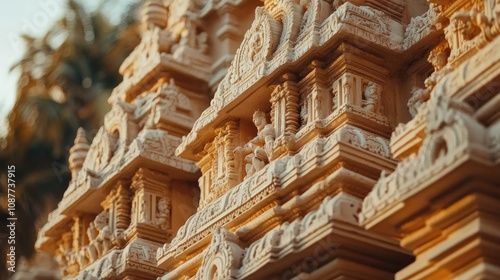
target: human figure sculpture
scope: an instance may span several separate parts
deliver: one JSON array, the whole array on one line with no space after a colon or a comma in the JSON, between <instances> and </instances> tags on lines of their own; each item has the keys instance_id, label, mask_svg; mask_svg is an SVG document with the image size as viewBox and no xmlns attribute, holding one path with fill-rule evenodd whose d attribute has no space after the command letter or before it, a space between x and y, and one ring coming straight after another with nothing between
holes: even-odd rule
<instances>
[{"instance_id":1,"label":"human figure sculpture","mask_svg":"<svg viewBox=\"0 0 500 280\"><path fill-rule=\"evenodd\" d=\"M99 232L95 240L95 245L98 255L101 256L105 253L110 249L111 249L111 230L109 229L108 220L108 215L109 215L106 211L98 215L97 215L97 216L94 222L95 226L95 227L98 231Z\"/></svg>"},{"instance_id":2,"label":"human figure sculpture","mask_svg":"<svg viewBox=\"0 0 500 280\"><path fill-rule=\"evenodd\" d=\"M257 129L257 136L242 147L235 148L235 153L239 153L246 154L245 159L246 166L245 167L247 176L250 176L260 170L269 162L269 158L272 152L272 147L275 137L275 131L271 124L267 122L266 114L258 109L253 116L253 121Z\"/></svg>"},{"instance_id":3,"label":"human figure sculpture","mask_svg":"<svg viewBox=\"0 0 500 280\"><path fill-rule=\"evenodd\" d=\"M65 267L65 272L69 272L70 269L75 262L75 257L73 253L71 241L71 239L64 236L63 235L63 239L61 243L59 243L58 249L60 252L60 256L58 259L58 261L60 265L64 265L59 267Z\"/></svg>"},{"instance_id":4,"label":"human figure sculpture","mask_svg":"<svg viewBox=\"0 0 500 280\"><path fill-rule=\"evenodd\" d=\"M86 264L86 250L85 248L81 248L76 254L77 254L77 258L76 260L80 268L83 268Z\"/></svg>"},{"instance_id":5,"label":"human figure sculpture","mask_svg":"<svg viewBox=\"0 0 500 280\"><path fill-rule=\"evenodd\" d=\"M87 247L87 255L90 262L94 262L98 257L98 254L96 246L96 238L98 233L95 227L93 222L91 222L87 230L87 235L89 240L89 244Z\"/></svg>"},{"instance_id":6,"label":"human figure sculpture","mask_svg":"<svg viewBox=\"0 0 500 280\"><path fill-rule=\"evenodd\" d=\"M407 103L408 108L411 115L413 118L417 113L417 111L420 106L430 98L430 94L428 89L425 89L417 87L413 87L411 92L411 96Z\"/></svg>"},{"instance_id":7,"label":"human figure sculpture","mask_svg":"<svg viewBox=\"0 0 500 280\"><path fill-rule=\"evenodd\" d=\"M203 53L206 53L208 49L208 34L205 32L200 32L202 33L198 34L196 38L197 44L198 49Z\"/></svg>"},{"instance_id":8,"label":"human figure sculpture","mask_svg":"<svg viewBox=\"0 0 500 280\"><path fill-rule=\"evenodd\" d=\"M342 104L344 105L347 104L351 104L352 100L351 99L352 78L353 77L349 74L346 74L343 80L343 92L342 96L343 100Z\"/></svg>"},{"instance_id":9,"label":"human figure sculpture","mask_svg":"<svg viewBox=\"0 0 500 280\"><path fill-rule=\"evenodd\" d=\"M432 64L435 69L435 71L438 71L445 67L447 64L448 53L444 50L436 50L431 52L428 58L428 61Z\"/></svg>"},{"instance_id":10,"label":"human figure sculpture","mask_svg":"<svg viewBox=\"0 0 500 280\"><path fill-rule=\"evenodd\" d=\"M167 228L168 222L170 215L169 203L166 198L161 198L158 202L157 206L156 219L156 223L161 229L166 230Z\"/></svg>"},{"instance_id":11,"label":"human figure sculpture","mask_svg":"<svg viewBox=\"0 0 500 280\"><path fill-rule=\"evenodd\" d=\"M428 60L433 66L435 71L427 78L424 82L425 87L429 89L433 88L445 75L452 71L452 67L446 63L448 63L449 50L448 47L441 47L433 50L429 55Z\"/></svg>"},{"instance_id":12,"label":"human figure sculpture","mask_svg":"<svg viewBox=\"0 0 500 280\"><path fill-rule=\"evenodd\" d=\"M307 100L304 100L304 104L303 104L300 112L300 116L302 124L307 124L308 118L308 110L307 105L308 107Z\"/></svg>"},{"instance_id":13,"label":"human figure sculpture","mask_svg":"<svg viewBox=\"0 0 500 280\"><path fill-rule=\"evenodd\" d=\"M338 107L338 92L334 86L333 92L332 105L332 110L336 110Z\"/></svg>"},{"instance_id":14,"label":"human figure sculpture","mask_svg":"<svg viewBox=\"0 0 500 280\"><path fill-rule=\"evenodd\" d=\"M63 243L60 243L58 247L60 254L57 255L57 260L59 264L60 267L66 267L68 266L68 262L66 256L66 251L65 247Z\"/></svg>"},{"instance_id":15,"label":"human figure sculpture","mask_svg":"<svg viewBox=\"0 0 500 280\"><path fill-rule=\"evenodd\" d=\"M374 83L370 82L366 87L364 92L363 95L365 99L363 103L365 109L370 112L376 113L377 105L379 98L377 90L377 86Z\"/></svg>"}]
</instances>

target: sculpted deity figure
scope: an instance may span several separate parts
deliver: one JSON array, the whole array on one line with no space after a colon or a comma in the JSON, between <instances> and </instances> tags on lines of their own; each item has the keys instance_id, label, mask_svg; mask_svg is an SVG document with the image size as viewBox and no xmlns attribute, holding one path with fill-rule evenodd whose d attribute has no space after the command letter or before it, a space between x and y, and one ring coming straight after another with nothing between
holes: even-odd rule
<instances>
[{"instance_id":1,"label":"sculpted deity figure","mask_svg":"<svg viewBox=\"0 0 500 280\"><path fill-rule=\"evenodd\" d=\"M86 251L84 247L77 252L77 262L80 268L83 268L87 262L86 261Z\"/></svg>"},{"instance_id":2,"label":"sculpted deity figure","mask_svg":"<svg viewBox=\"0 0 500 280\"><path fill-rule=\"evenodd\" d=\"M208 34L205 32L200 32L202 33L198 34L196 38L197 46L200 51L200 52L205 53L208 51Z\"/></svg>"},{"instance_id":3,"label":"sculpted deity figure","mask_svg":"<svg viewBox=\"0 0 500 280\"><path fill-rule=\"evenodd\" d=\"M375 113L377 112L377 107L379 100L378 92L377 87L374 83L370 82L366 87L364 92L363 95L365 99L363 102L363 107L368 111Z\"/></svg>"},{"instance_id":4,"label":"sculpted deity figure","mask_svg":"<svg viewBox=\"0 0 500 280\"><path fill-rule=\"evenodd\" d=\"M351 96L352 81L353 77L349 74L346 74L343 80L343 92L342 96L343 100L342 104L350 104L352 103Z\"/></svg>"},{"instance_id":5,"label":"sculpted deity figure","mask_svg":"<svg viewBox=\"0 0 500 280\"><path fill-rule=\"evenodd\" d=\"M67 267L69 263L70 260L69 257L71 255L71 251L67 245L66 242L61 242L58 247L59 255L58 253L57 260L58 262L60 267Z\"/></svg>"},{"instance_id":6,"label":"sculpted deity figure","mask_svg":"<svg viewBox=\"0 0 500 280\"><path fill-rule=\"evenodd\" d=\"M87 235L89 240L89 244L87 248L87 255L90 262L94 262L98 257L98 255L96 245L96 238L98 233L95 227L93 222L91 222L87 230Z\"/></svg>"},{"instance_id":7,"label":"sculpted deity figure","mask_svg":"<svg viewBox=\"0 0 500 280\"><path fill-rule=\"evenodd\" d=\"M253 121L258 131L257 136L242 147L235 148L235 153L248 154L245 156L246 170L247 176L250 176L263 168L269 161L269 157L272 152L272 147L275 137L275 133L274 129L270 123L268 123L266 114L258 109L253 116Z\"/></svg>"},{"instance_id":8,"label":"sculpted deity figure","mask_svg":"<svg viewBox=\"0 0 500 280\"><path fill-rule=\"evenodd\" d=\"M338 95L338 89L337 91L336 86L335 83L333 87L332 102L332 110L336 110L337 109L339 104L338 99L339 98Z\"/></svg>"},{"instance_id":9,"label":"sculpted deity figure","mask_svg":"<svg viewBox=\"0 0 500 280\"><path fill-rule=\"evenodd\" d=\"M300 116L302 124L307 124L308 120L308 101L309 100L305 99L302 106L301 107Z\"/></svg>"},{"instance_id":10,"label":"sculpted deity figure","mask_svg":"<svg viewBox=\"0 0 500 280\"><path fill-rule=\"evenodd\" d=\"M450 51L448 44L445 40L444 42L440 43L437 47L432 50L427 60L433 65L435 71L424 81L425 88L432 89L436 85L439 80L453 70L449 64L448 66L448 58Z\"/></svg>"},{"instance_id":11,"label":"sculpted deity figure","mask_svg":"<svg viewBox=\"0 0 500 280\"><path fill-rule=\"evenodd\" d=\"M62 239L58 245L58 250L59 254L57 258L58 264L59 262L60 267L64 267L63 274L67 273L71 273L71 269L74 269L74 265L76 264L76 257L73 250L71 233L67 233L62 236Z\"/></svg>"},{"instance_id":12,"label":"sculpted deity figure","mask_svg":"<svg viewBox=\"0 0 500 280\"><path fill-rule=\"evenodd\" d=\"M98 234L95 240L95 247L97 252L99 256L101 256L108 251L111 247L111 238L112 234L108 224L108 218L109 212L104 212L98 215L94 221L95 228L98 230Z\"/></svg>"},{"instance_id":13,"label":"sculpted deity figure","mask_svg":"<svg viewBox=\"0 0 500 280\"><path fill-rule=\"evenodd\" d=\"M407 105L409 109L409 111L412 117L416 115L418 108L430 98L430 93L428 89L425 89L417 87L413 87L411 92L411 96L412 95L408 101Z\"/></svg>"},{"instance_id":14,"label":"sculpted deity figure","mask_svg":"<svg viewBox=\"0 0 500 280\"><path fill-rule=\"evenodd\" d=\"M435 71L438 71L445 67L447 65L447 61L448 55L446 51L441 49L436 49L431 52L429 56L428 61L432 64L435 69Z\"/></svg>"},{"instance_id":15,"label":"sculpted deity figure","mask_svg":"<svg viewBox=\"0 0 500 280\"><path fill-rule=\"evenodd\" d=\"M167 228L168 222L170 215L169 203L167 199L163 198L161 198L158 202L157 206L156 219L156 223L161 229L166 230Z\"/></svg>"}]
</instances>

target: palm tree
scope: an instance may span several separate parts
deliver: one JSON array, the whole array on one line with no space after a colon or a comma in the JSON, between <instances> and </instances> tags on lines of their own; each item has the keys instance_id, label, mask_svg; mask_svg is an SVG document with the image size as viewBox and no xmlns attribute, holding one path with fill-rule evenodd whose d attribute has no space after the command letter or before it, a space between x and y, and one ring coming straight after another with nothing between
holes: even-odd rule
<instances>
[{"instance_id":1,"label":"palm tree","mask_svg":"<svg viewBox=\"0 0 500 280\"><path fill-rule=\"evenodd\" d=\"M138 1L128 7L121 22L114 26L100 8L110 1L102 1L96 12L90 13L76 0L68 0L66 13L63 18L56 22L46 34L38 38L26 35L22 36L27 48L23 58L11 69L19 69L21 73L18 83L16 102L8 118L9 131L3 142L3 148L0 153L0 219L6 222L7 214L6 192L7 186L7 165L15 165L17 231L16 255L30 257L34 251L33 247L38 226L44 223L48 212L53 209L62 196L69 182L69 170L66 166L69 148L74 138L78 127L83 127L88 131L94 132L101 124L104 115L109 109L107 101L112 89L122 80L118 70L120 64L140 41L137 13ZM0 260L5 265L6 227L1 227L0 234Z\"/></svg>"}]
</instances>

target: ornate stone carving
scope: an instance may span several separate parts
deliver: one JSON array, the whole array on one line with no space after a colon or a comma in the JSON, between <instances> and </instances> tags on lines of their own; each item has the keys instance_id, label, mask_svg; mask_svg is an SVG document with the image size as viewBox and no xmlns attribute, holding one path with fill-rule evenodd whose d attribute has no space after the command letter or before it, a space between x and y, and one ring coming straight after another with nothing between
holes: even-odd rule
<instances>
[{"instance_id":1,"label":"ornate stone carving","mask_svg":"<svg viewBox=\"0 0 500 280\"><path fill-rule=\"evenodd\" d=\"M156 216L156 225L160 227L161 229L165 230L169 228L170 214L170 203L167 199L163 198L160 198L157 203Z\"/></svg>"},{"instance_id":2,"label":"ornate stone carving","mask_svg":"<svg viewBox=\"0 0 500 280\"><path fill-rule=\"evenodd\" d=\"M361 201L349 195L344 194L333 198L328 197L323 200L318 210L309 213L302 219L283 223L279 228L269 231L265 236L249 246L246 250L242 262L242 268L240 268L240 273L257 268L261 265L263 259L278 259L283 256L281 252L286 250L288 255L292 251L299 250L300 246L308 236L314 234L315 231L335 221L345 221L353 224L357 224L358 214L361 207Z\"/></svg>"},{"instance_id":3,"label":"ornate stone carving","mask_svg":"<svg viewBox=\"0 0 500 280\"><path fill-rule=\"evenodd\" d=\"M238 244L238 238L231 232L221 227L217 227L210 245L207 249L200 268L194 279L198 280L221 279L236 279L238 269L241 263L243 255L243 251Z\"/></svg>"},{"instance_id":4,"label":"ornate stone carving","mask_svg":"<svg viewBox=\"0 0 500 280\"><path fill-rule=\"evenodd\" d=\"M375 83L369 82L365 87L363 94L363 98L362 105L364 109L370 112L375 113L379 113L380 109L380 93L378 88L376 84Z\"/></svg>"},{"instance_id":5,"label":"ornate stone carving","mask_svg":"<svg viewBox=\"0 0 500 280\"><path fill-rule=\"evenodd\" d=\"M64 276L71 274L74 271L71 271L71 267L75 260L74 255L72 248L72 233L70 232L64 234L59 242L57 250L58 252L57 260L60 268L62 268L61 274Z\"/></svg>"},{"instance_id":6,"label":"ornate stone carving","mask_svg":"<svg viewBox=\"0 0 500 280\"><path fill-rule=\"evenodd\" d=\"M89 147L87 140L85 131L83 128L79 128L76 136L74 142L74 146L70 149L69 162L69 166L72 174L71 179L76 181L76 175L78 171L82 168L84 160L85 160Z\"/></svg>"},{"instance_id":7,"label":"ornate stone carving","mask_svg":"<svg viewBox=\"0 0 500 280\"><path fill-rule=\"evenodd\" d=\"M254 174L260 170L269 162L269 158L272 154L272 149L275 136L275 131L272 125L268 123L266 113L258 110L253 115L253 121L257 129L257 136L243 146L235 149L235 153L240 153L245 155L245 166L246 176L248 177Z\"/></svg>"},{"instance_id":8,"label":"ornate stone carving","mask_svg":"<svg viewBox=\"0 0 500 280\"><path fill-rule=\"evenodd\" d=\"M436 33L438 28L433 24L434 14L432 8L429 8L429 10L421 16L413 17L407 27L406 27L404 40L403 45L403 49L409 49L416 44L420 42L425 40L426 37L431 36Z\"/></svg>"},{"instance_id":9,"label":"ornate stone carving","mask_svg":"<svg viewBox=\"0 0 500 280\"><path fill-rule=\"evenodd\" d=\"M94 223L92 222L91 222L88 227L87 232L87 236L89 240L90 243L87 248L87 255L89 259L90 263L98 259L98 253L96 245L93 241L97 239L98 231L95 227Z\"/></svg>"},{"instance_id":10,"label":"ornate stone carving","mask_svg":"<svg viewBox=\"0 0 500 280\"><path fill-rule=\"evenodd\" d=\"M152 29L155 27L161 28L165 28L167 24L167 19L168 13L166 8L163 4L163 0L150 0L145 2L142 12L142 19L143 23L149 28L147 29Z\"/></svg>"},{"instance_id":11,"label":"ornate stone carving","mask_svg":"<svg viewBox=\"0 0 500 280\"><path fill-rule=\"evenodd\" d=\"M245 38L242 43L242 48L237 51L231 69L228 74L229 80L231 83L235 83L241 79L243 79L248 72L255 69L269 59L279 44L279 35L281 32L281 24L270 16L267 12L260 8L256 8L256 13L255 20L250 29L251 31L247 32Z\"/></svg>"},{"instance_id":12,"label":"ornate stone carving","mask_svg":"<svg viewBox=\"0 0 500 280\"><path fill-rule=\"evenodd\" d=\"M410 113L412 117L415 117L420 106L421 106L430 98L430 94L428 89L425 89L417 87L413 87L411 92L411 96L407 103L408 108Z\"/></svg>"},{"instance_id":13,"label":"ornate stone carving","mask_svg":"<svg viewBox=\"0 0 500 280\"><path fill-rule=\"evenodd\" d=\"M104 128L100 128L95 137L89 149L88 154L84 162L83 167L89 169L93 171L102 171L107 165L112 157L112 153L116 145L116 140L110 136L105 132Z\"/></svg>"},{"instance_id":14,"label":"ornate stone carving","mask_svg":"<svg viewBox=\"0 0 500 280\"><path fill-rule=\"evenodd\" d=\"M442 94L436 94L424 105L426 110L419 110L417 114L425 115L426 132L427 136L424 140L418 154L412 155L399 164L395 172L389 175L384 172L371 194L365 199L362 220L365 221L373 217L383 209L378 205L389 205L398 201L407 196L412 188L421 188L420 184L423 180L427 180L439 171L451 164L474 146L479 154L485 155L485 128L470 116L472 109L465 104L450 98Z\"/></svg>"},{"instance_id":15,"label":"ornate stone carving","mask_svg":"<svg viewBox=\"0 0 500 280\"><path fill-rule=\"evenodd\" d=\"M97 232L97 234L91 241L88 248L93 248L89 252L95 250L96 256L100 257L107 252L112 248L111 237L112 239L112 234L111 230L109 226L109 212L103 212L96 216L96 217L92 224L93 224L93 229L89 232L88 230L89 238L90 240L90 233L93 237ZM92 259L93 262L96 259ZM89 225L89 230L91 227Z\"/></svg>"},{"instance_id":16,"label":"ornate stone carving","mask_svg":"<svg viewBox=\"0 0 500 280\"><path fill-rule=\"evenodd\" d=\"M70 160L74 178L64 198L40 232L37 248L56 253L66 279L106 279L139 277L150 279L235 279L298 278L325 279L329 277L371 279L475 278L495 278L497 264L491 261L496 205L500 205L495 186L500 183L495 175L500 157L497 82L500 76L498 44L500 1L431 0L427 11L425 1L373 0L244 1L240 0L166 1L149 0L143 9L143 40L121 67L124 80L114 91L110 99L112 107L83 160L74 146ZM79 131L78 148L86 146ZM243 12L258 6L252 23L252 13Z\"/></svg>"}]
</instances>

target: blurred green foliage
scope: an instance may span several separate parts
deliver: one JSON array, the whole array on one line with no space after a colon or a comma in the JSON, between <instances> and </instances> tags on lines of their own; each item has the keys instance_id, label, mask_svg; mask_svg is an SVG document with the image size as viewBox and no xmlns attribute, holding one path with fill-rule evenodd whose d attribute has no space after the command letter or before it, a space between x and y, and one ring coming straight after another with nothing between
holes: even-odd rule
<instances>
[{"instance_id":1,"label":"blurred green foliage","mask_svg":"<svg viewBox=\"0 0 500 280\"><path fill-rule=\"evenodd\" d=\"M0 142L0 219L3 223L7 221L7 166L15 165L17 227L16 232L16 249L17 261L22 256L29 257L33 254L37 231L46 221L48 213L56 207L69 183L70 174L67 162L68 154L78 128L82 127L93 135L102 123L104 115L109 109L107 100L112 90L122 79L118 72L119 67L123 61L140 41L138 14L139 1L129 4L118 24L112 24L108 19L105 6L124 4L119 1L101 1L95 12L89 12L78 0L68 0L64 16L59 20L41 37L21 35L27 45L23 58L11 69L19 69L21 75L18 84L16 102L8 118L9 132ZM1 267L0 280L7 277L5 266L7 228L3 225L0 229L0 255Z\"/></svg>"}]
</instances>

